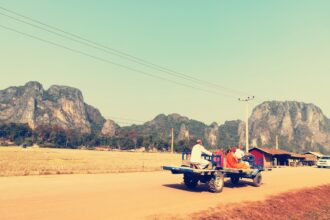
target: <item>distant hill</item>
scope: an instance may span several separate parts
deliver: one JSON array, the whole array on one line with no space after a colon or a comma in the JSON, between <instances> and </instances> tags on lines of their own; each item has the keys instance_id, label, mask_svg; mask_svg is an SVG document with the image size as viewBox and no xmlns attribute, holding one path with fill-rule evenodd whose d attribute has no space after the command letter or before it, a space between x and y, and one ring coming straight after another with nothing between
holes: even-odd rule
<instances>
[{"instance_id":1,"label":"distant hill","mask_svg":"<svg viewBox=\"0 0 330 220\"><path fill-rule=\"evenodd\" d=\"M171 136L171 128L174 128L174 132L175 142L186 146L191 145L199 138L203 139L204 143L211 148L217 149L215 148L230 146L235 146L242 143L243 137L241 137L242 131L246 127L242 121L228 121L224 124L219 126L217 123L212 123L211 125L207 125L199 121L194 120L178 114L172 114L168 115L160 114L152 120L141 125L136 125L120 128L120 135L125 136L129 134L137 136L152 136L156 140L168 142Z\"/></svg>"},{"instance_id":2,"label":"distant hill","mask_svg":"<svg viewBox=\"0 0 330 220\"><path fill-rule=\"evenodd\" d=\"M8 130L12 129L17 130L26 130L25 126L18 129L17 125L6 126L11 123L22 124L27 124L29 128L36 132L27 132L24 137L28 134L36 136L34 140L53 142L57 145L73 146L80 145L109 145L122 148L149 147L155 147L161 149L168 149L171 135L171 128L174 128L175 145L180 149L191 146L197 138L202 138L207 146L214 149L222 147L245 145L245 122L238 120L227 121L221 125L214 123L208 125L204 123L175 113L168 115L160 114L152 120L140 125L136 125L121 127L114 121L110 119L106 120L96 108L85 103L81 91L75 88L55 85L46 90L37 82L29 82L23 86L11 87L0 91L0 128L7 128L6 132L0 132L0 137L9 135ZM273 101L262 103L253 109L249 122L250 146L274 146L277 134L280 146L297 152L310 150L326 152L330 152L330 120L322 113L321 109L313 104L309 104L298 102L283 102ZM11 134L11 138L20 134Z\"/></svg>"},{"instance_id":3,"label":"distant hill","mask_svg":"<svg viewBox=\"0 0 330 220\"><path fill-rule=\"evenodd\" d=\"M137 137L138 136L144 137L147 136L151 137L155 141L159 141L168 143L170 139L171 135L171 128L174 128L174 132L175 142L178 144L187 146L189 145L198 138L202 138L211 147L216 147L217 143L217 131L218 127L216 124L209 126L201 122L187 118L178 114L172 114L168 115L160 114L152 120L141 125L136 125L124 127L119 130L119 135L126 136L130 134Z\"/></svg>"},{"instance_id":4,"label":"distant hill","mask_svg":"<svg viewBox=\"0 0 330 220\"><path fill-rule=\"evenodd\" d=\"M330 120L322 113L321 109L313 104L308 104L300 102L286 101L287 102L269 101L261 104L255 107L249 120L249 124L250 146L263 146L274 147L277 135L280 147L298 152L309 151L315 151L330 152ZM214 123L210 125L176 114L165 115L161 114L154 119L142 125L125 127L120 129L123 135L134 132L138 136L150 135L157 139L169 142L170 130L173 127L175 131L175 139L177 143L185 141L194 140L197 138L203 138L205 142L211 148L215 148L242 145L245 145L245 122L239 120L231 121L227 121L221 125Z\"/></svg>"},{"instance_id":5,"label":"distant hill","mask_svg":"<svg viewBox=\"0 0 330 220\"><path fill-rule=\"evenodd\" d=\"M102 129L106 121L97 109L85 103L81 91L75 88L64 86L53 85L48 90L44 90L42 85L38 82L27 82L24 86L12 87L0 91L0 123L17 123L28 124L30 128L35 129L41 126L48 126L66 129L72 129L77 130L82 133L100 132Z\"/></svg>"}]
</instances>

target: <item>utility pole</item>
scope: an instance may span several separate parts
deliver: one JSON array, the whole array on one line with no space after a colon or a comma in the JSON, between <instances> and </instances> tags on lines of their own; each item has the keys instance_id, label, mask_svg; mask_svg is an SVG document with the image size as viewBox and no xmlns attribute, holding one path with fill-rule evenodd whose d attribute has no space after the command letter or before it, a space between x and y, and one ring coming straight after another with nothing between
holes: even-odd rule
<instances>
[{"instance_id":1,"label":"utility pole","mask_svg":"<svg viewBox=\"0 0 330 220\"><path fill-rule=\"evenodd\" d=\"M171 132L171 152L173 155L174 145L174 130L172 127Z\"/></svg>"},{"instance_id":2,"label":"utility pole","mask_svg":"<svg viewBox=\"0 0 330 220\"><path fill-rule=\"evenodd\" d=\"M313 137L311 140L311 150L313 150L314 152L313 143Z\"/></svg>"},{"instance_id":3,"label":"utility pole","mask_svg":"<svg viewBox=\"0 0 330 220\"><path fill-rule=\"evenodd\" d=\"M252 101L254 98L254 96L250 97L245 98L247 99L240 99L242 98L237 99L242 102L245 102L246 104L246 153L249 153L249 131L248 126L249 110L249 101Z\"/></svg>"},{"instance_id":4,"label":"utility pole","mask_svg":"<svg viewBox=\"0 0 330 220\"><path fill-rule=\"evenodd\" d=\"M278 135L276 135L276 149L278 149Z\"/></svg>"},{"instance_id":5,"label":"utility pole","mask_svg":"<svg viewBox=\"0 0 330 220\"><path fill-rule=\"evenodd\" d=\"M314 150L313 145L314 140L313 142L314 132L312 132L311 143L311 150L315 151Z\"/></svg>"}]
</instances>

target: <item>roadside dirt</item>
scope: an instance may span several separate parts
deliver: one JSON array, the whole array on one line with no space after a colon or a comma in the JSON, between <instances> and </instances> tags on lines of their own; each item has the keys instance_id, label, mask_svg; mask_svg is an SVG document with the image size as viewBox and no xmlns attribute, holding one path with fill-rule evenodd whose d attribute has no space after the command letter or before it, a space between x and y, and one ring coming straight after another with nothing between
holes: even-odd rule
<instances>
[{"instance_id":1,"label":"roadside dirt","mask_svg":"<svg viewBox=\"0 0 330 220\"><path fill-rule=\"evenodd\" d=\"M239 203L232 205L220 206L208 209L204 211L190 215L189 218L193 219L208 220L243 220L247 219L252 220L266 219L277 220L282 220L287 219L294 220L298 220L302 219L307 220L326 220L330 219L330 202L329 198L330 194L330 184L326 185L302 189L297 191L284 193L268 198L264 201L247 202L246 204Z\"/></svg>"},{"instance_id":2,"label":"roadside dirt","mask_svg":"<svg viewBox=\"0 0 330 220\"><path fill-rule=\"evenodd\" d=\"M157 219L181 217L186 218L193 213L205 210L211 207L228 205L234 203L244 203L248 201L260 201L271 196L308 187L313 187L330 183L330 170L306 167L300 168L280 168L263 173L263 185L258 188L251 186L248 180L235 187L227 181L223 193L215 194L208 192L206 187L202 185L194 191L189 191L181 184L183 175L173 175L167 172L130 173L114 174L68 175L12 177L0 177L0 215L2 220L15 220L19 219L30 220L47 219L51 220L99 219Z\"/></svg>"}]
</instances>

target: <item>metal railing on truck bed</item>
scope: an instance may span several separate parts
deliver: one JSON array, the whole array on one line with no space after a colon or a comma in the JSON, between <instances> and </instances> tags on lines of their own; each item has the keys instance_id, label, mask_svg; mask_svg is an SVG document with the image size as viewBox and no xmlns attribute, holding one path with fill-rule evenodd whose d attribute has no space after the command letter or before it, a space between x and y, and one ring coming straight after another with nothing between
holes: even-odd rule
<instances>
[{"instance_id":1,"label":"metal railing on truck bed","mask_svg":"<svg viewBox=\"0 0 330 220\"><path fill-rule=\"evenodd\" d=\"M225 156L222 151L218 151L216 152L211 156L204 154L202 154L202 157L206 160L210 161L216 169L227 169L225 164ZM264 163L263 159L257 159L252 155L247 155L243 157L243 161L248 162L251 169L265 170L264 169ZM182 157L183 165L187 165L187 167L190 163L190 159L191 151L187 150L186 150L182 152Z\"/></svg>"}]
</instances>

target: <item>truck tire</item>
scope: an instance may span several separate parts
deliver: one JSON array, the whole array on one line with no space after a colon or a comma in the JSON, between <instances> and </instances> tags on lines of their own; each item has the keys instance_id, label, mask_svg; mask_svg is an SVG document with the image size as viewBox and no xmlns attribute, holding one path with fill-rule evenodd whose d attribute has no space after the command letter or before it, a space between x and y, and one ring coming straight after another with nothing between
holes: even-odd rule
<instances>
[{"instance_id":1,"label":"truck tire","mask_svg":"<svg viewBox=\"0 0 330 220\"><path fill-rule=\"evenodd\" d=\"M183 181L184 179L184 183L188 189L192 189L196 188L196 187L198 183L198 179L193 178L191 175L184 174Z\"/></svg>"},{"instance_id":2,"label":"truck tire","mask_svg":"<svg viewBox=\"0 0 330 220\"><path fill-rule=\"evenodd\" d=\"M224 178L222 174L218 174L214 175L208 183L209 190L214 193L218 193L222 192L224 185Z\"/></svg>"},{"instance_id":3,"label":"truck tire","mask_svg":"<svg viewBox=\"0 0 330 220\"><path fill-rule=\"evenodd\" d=\"M231 183L235 185L239 185L238 184L240 180L239 176L231 176L230 179L231 179Z\"/></svg>"},{"instance_id":4,"label":"truck tire","mask_svg":"<svg viewBox=\"0 0 330 220\"><path fill-rule=\"evenodd\" d=\"M258 173L253 179L253 186L257 187L261 187L260 186L262 182L262 178L261 173Z\"/></svg>"}]
</instances>

